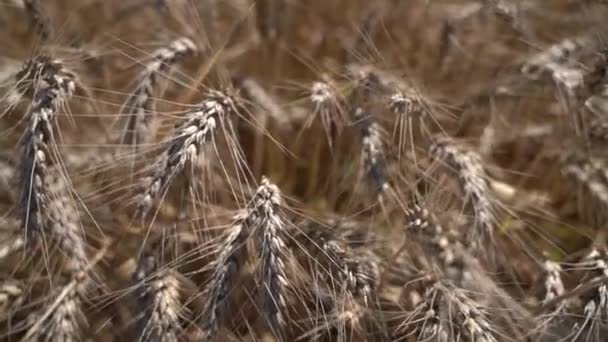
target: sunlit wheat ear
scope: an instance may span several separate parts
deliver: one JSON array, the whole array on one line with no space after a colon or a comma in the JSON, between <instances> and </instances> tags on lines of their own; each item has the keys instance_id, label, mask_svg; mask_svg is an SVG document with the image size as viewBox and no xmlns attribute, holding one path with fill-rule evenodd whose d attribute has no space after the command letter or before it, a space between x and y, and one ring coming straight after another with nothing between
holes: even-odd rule
<instances>
[{"instance_id":1,"label":"sunlit wheat ear","mask_svg":"<svg viewBox=\"0 0 608 342\"><path fill-rule=\"evenodd\" d=\"M485 242L493 242L494 231L496 222L495 211L495 206L496 200L493 195L490 187L488 183L489 178L486 172L480 155L476 152L469 150L457 145L450 139L446 138L437 139L430 147L430 153L435 159L442 160L458 175L464 194L464 202L471 207L474 215L474 229L468 232L468 241L475 249L480 248L485 249Z\"/></svg>"},{"instance_id":2,"label":"sunlit wheat ear","mask_svg":"<svg viewBox=\"0 0 608 342\"><path fill-rule=\"evenodd\" d=\"M251 215L254 215L252 225L255 229L257 245L260 259L259 270L259 276L262 305L262 309L269 325L275 335L281 336L281 329L284 323L284 309L286 304L285 295L285 290L288 285L286 274L286 263L288 255L287 247L285 242L287 237L287 223L284 218L281 209L283 202L279 188L270 182L267 178L263 177L259 187L258 187L250 205Z\"/></svg>"},{"instance_id":3,"label":"sunlit wheat ear","mask_svg":"<svg viewBox=\"0 0 608 342\"><path fill-rule=\"evenodd\" d=\"M230 233L222 246L222 251L214 264L214 272L207 290L207 302L201 320L201 326L206 339L213 340L225 313L228 297L237 276L245 260L246 248L246 243L252 233L256 234L260 260L259 269L259 289L261 293L263 312L275 335L280 336L281 332L280 328L284 321L282 311L285 305L284 294L284 289L287 285L285 270L286 245L284 241L286 224L279 209L283 203L279 189L264 177L250 201L245 214L236 217Z\"/></svg>"},{"instance_id":4,"label":"sunlit wheat ear","mask_svg":"<svg viewBox=\"0 0 608 342\"><path fill-rule=\"evenodd\" d=\"M180 38L170 43L167 47L161 48L151 54L151 61L145 65L145 69L138 75L135 81L135 88L129 97L125 106L128 116L126 126L121 139L122 144L139 145L143 143L150 137L151 131L151 123L155 117L154 94L156 88L160 77L169 72L173 66L186 56L196 53L197 48L190 38Z\"/></svg>"},{"instance_id":5,"label":"sunlit wheat ear","mask_svg":"<svg viewBox=\"0 0 608 342\"><path fill-rule=\"evenodd\" d=\"M46 55L40 55L24 62L18 71L16 71L12 78L13 84L10 88L7 94L3 97L5 101L11 108L26 100L32 100L35 95L37 87L37 82L46 78L52 77L53 73L64 74L70 74L61 60L53 59ZM74 82L73 88L76 89L76 80L74 77L71 82Z\"/></svg>"},{"instance_id":6,"label":"sunlit wheat ear","mask_svg":"<svg viewBox=\"0 0 608 342\"><path fill-rule=\"evenodd\" d=\"M82 310L83 298L84 295L83 290L84 283L75 286L71 283L67 286L58 288L56 295L51 296L49 300L49 307L43 307L35 315L33 321L35 325L28 333L25 337L37 341L57 341L76 342L81 340L82 336L82 329L88 325L84 314Z\"/></svg>"},{"instance_id":7,"label":"sunlit wheat ear","mask_svg":"<svg viewBox=\"0 0 608 342\"><path fill-rule=\"evenodd\" d=\"M88 324L82 310L83 300L89 280L86 273L89 262L86 253L80 225L78 211L74 206L65 180L59 171L55 171L47 176L49 200L45 205L45 230L39 233L45 234L49 240L55 242L64 258L65 262L64 269L70 282L63 286L52 290L56 292L49 298L50 306L41 308L36 314L35 326L28 332L28 336L32 334L40 341L76 341L80 340L81 329Z\"/></svg>"},{"instance_id":8,"label":"sunlit wheat ear","mask_svg":"<svg viewBox=\"0 0 608 342\"><path fill-rule=\"evenodd\" d=\"M593 158L586 159L576 157L578 158L567 158L563 163L562 171L564 175L573 177L575 180L588 189L591 194L601 203L606 207L608 204L608 185L606 181L608 174L608 169L605 164L601 160Z\"/></svg>"},{"instance_id":9,"label":"sunlit wheat ear","mask_svg":"<svg viewBox=\"0 0 608 342\"><path fill-rule=\"evenodd\" d=\"M220 92L210 91L206 95L203 101L188 112L185 120L177 126L175 131L166 144L164 151L157 159L154 164L152 174L143 180L143 191L138 202L138 211L145 216L152 207L155 201L165 193L174 179L188 164L192 165L206 148L215 146L215 136L219 128L220 133L231 132L227 127L228 114L236 114L235 103L232 98Z\"/></svg>"},{"instance_id":10,"label":"sunlit wheat ear","mask_svg":"<svg viewBox=\"0 0 608 342\"><path fill-rule=\"evenodd\" d=\"M576 54L576 53L583 49L583 46L589 44L588 37L578 37L574 38L567 38L543 50L527 59L521 67L521 72L526 76L532 79L538 80L542 78L551 78L554 72L572 63L572 59Z\"/></svg>"},{"instance_id":11,"label":"sunlit wheat ear","mask_svg":"<svg viewBox=\"0 0 608 342\"><path fill-rule=\"evenodd\" d=\"M372 189L375 193L379 194L389 187L386 174L386 165L385 148L383 138L383 131L380 125L372 118L370 114L366 112L361 108L357 108L354 113L355 125L359 128L361 139L361 152L363 169L367 179Z\"/></svg>"},{"instance_id":12,"label":"sunlit wheat ear","mask_svg":"<svg viewBox=\"0 0 608 342\"><path fill-rule=\"evenodd\" d=\"M331 81L328 78L327 80L314 82L311 87L309 98L313 107L313 115L305 122L305 127L309 128L316 119L320 120L322 126L329 143L332 144L331 138L333 128L340 130L344 124L344 108L343 100L339 91Z\"/></svg>"},{"instance_id":13,"label":"sunlit wheat ear","mask_svg":"<svg viewBox=\"0 0 608 342\"><path fill-rule=\"evenodd\" d=\"M487 313L461 289L438 282L428 289L423 302L415 311L418 315L418 319L413 320L418 327L418 337L436 338L440 341L446 341L466 339L466 340L484 342L496 342L497 340L494 334L496 329L490 321Z\"/></svg>"},{"instance_id":14,"label":"sunlit wheat ear","mask_svg":"<svg viewBox=\"0 0 608 342\"><path fill-rule=\"evenodd\" d=\"M30 125L24 135L19 176L19 204L22 223L27 233L40 233L45 230L44 221L51 215L48 211L52 196L49 192L49 186L47 178L49 165L56 149L53 133L52 121L65 102L70 98L76 87L75 76L64 68L61 62L43 57L31 63L37 65L32 72L34 79L34 91L32 104L26 117Z\"/></svg>"},{"instance_id":15,"label":"sunlit wheat ear","mask_svg":"<svg viewBox=\"0 0 608 342\"><path fill-rule=\"evenodd\" d=\"M521 68L521 72L526 76L532 79L538 80L542 78L550 79L557 83L569 96L573 96L577 90L582 84L583 80L583 73L579 66L575 65L574 58L584 47L592 43L590 37L585 36L583 37L567 38L560 42L551 46L526 60Z\"/></svg>"},{"instance_id":16,"label":"sunlit wheat ear","mask_svg":"<svg viewBox=\"0 0 608 342\"><path fill-rule=\"evenodd\" d=\"M374 276L366 266L362 256L346 246L346 242L338 240L330 234L319 229L308 232L306 237L314 246L318 250L311 254L314 259L318 252L323 253L315 262L319 262L324 259L328 259L327 271L329 278L327 280L329 288L338 288L339 294L345 292L356 298L361 298L366 305L370 303L375 285L375 281Z\"/></svg>"},{"instance_id":17,"label":"sunlit wheat ear","mask_svg":"<svg viewBox=\"0 0 608 342\"><path fill-rule=\"evenodd\" d=\"M584 305L582 315L583 319L583 323L576 323L573 330L577 332L576 336L573 340L581 336L588 336L588 341L599 341L602 339L593 339L592 336L600 336L600 329L604 326L608 320L608 254L606 249L592 249L590 253L584 257L579 266L584 270L588 270L586 277L580 281L579 287L585 286L587 282L597 282L599 283L584 294L581 299Z\"/></svg>"},{"instance_id":18,"label":"sunlit wheat ear","mask_svg":"<svg viewBox=\"0 0 608 342\"><path fill-rule=\"evenodd\" d=\"M214 340L219 327L224 317L228 299L234 283L245 261L246 249L246 243L251 233L251 229L250 224L252 212L235 218L228 236L222 245L220 254L213 264L214 272L210 281L207 287L207 301L200 321L205 340L212 341Z\"/></svg>"},{"instance_id":19,"label":"sunlit wheat ear","mask_svg":"<svg viewBox=\"0 0 608 342\"><path fill-rule=\"evenodd\" d=\"M565 288L561 276L562 268L558 263L547 260L543 265L543 269L545 273L545 279L544 283L545 295L543 299L543 303L547 303L555 298L564 294L565 292Z\"/></svg>"},{"instance_id":20,"label":"sunlit wheat ear","mask_svg":"<svg viewBox=\"0 0 608 342\"><path fill-rule=\"evenodd\" d=\"M106 241L106 245L95 254L87 263L86 267L82 268L67 268L68 272L66 279L57 279L60 285L51 289L52 293L47 299L48 305L39 307L29 318L32 325L25 335L24 340L47 341L78 341L82 340L82 334L84 330L88 325L87 318L83 310L83 305L87 300L87 296L91 283L91 278L88 274L95 264L101 260L107 252L108 244Z\"/></svg>"},{"instance_id":21,"label":"sunlit wheat ear","mask_svg":"<svg viewBox=\"0 0 608 342\"><path fill-rule=\"evenodd\" d=\"M138 329L139 341L146 342L175 342L179 341L182 330L180 323L180 312L182 307L179 281L173 273L171 269L160 268L155 256L147 255L142 255L139 261L133 278L136 283L138 296L138 309L142 310L141 316L138 323Z\"/></svg>"}]
</instances>

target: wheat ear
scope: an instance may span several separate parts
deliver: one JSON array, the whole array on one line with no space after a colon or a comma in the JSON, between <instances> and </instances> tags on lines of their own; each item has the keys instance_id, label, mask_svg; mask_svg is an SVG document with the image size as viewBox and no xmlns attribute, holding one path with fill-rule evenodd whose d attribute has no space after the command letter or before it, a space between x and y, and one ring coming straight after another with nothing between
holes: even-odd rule
<instances>
[{"instance_id":1,"label":"wheat ear","mask_svg":"<svg viewBox=\"0 0 608 342\"><path fill-rule=\"evenodd\" d=\"M173 41L169 45L154 52L151 57L152 61L145 65L145 69L137 76L135 88L128 98L126 106L128 113L126 128L121 139L123 144L141 145L149 137L150 129L150 123L154 115L154 91L158 82L158 78L169 71L173 65L177 63L180 59L197 51L196 45L188 38L183 37Z\"/></svg>"},{"instance_id":2,"label":"wheat ear","mask_svg":"<svg viewBox=\"0 0 608 342\"><path fill-rule=\"evenodd\" d=\"M250 234L250 228L247 222L247 217L237 217L231 228L232 230L226 239L222 246L221 252L214 264L214 272L209 284L207 294L207 300L201 320L202 329L206 340L210 341L214 340L219 326L224 316L227 304L228 297L235 279L239 272L244 262L244 255L246 252L246 242Z\"/></svg>"},{"instance_id":3,"label":"wheat ear","mask_svg":"<svg viewBox=\"0 0 608 342\"><path fill-rule=\"evenodd\" d=\"M138 325L139 329L139 340L145 342L175 342L179 341L179 337L182 329L180 323L180 311L181 303L179 281L172 273L170 269L160 269L155 256L143 255L140 259L134 275L134 279L138 286L138 301L143 309L143 313Z\"/></svg>"},{"instance_id":4,"label":"wheat ear","mask_svg":"<svg viewBox=\"0 0 608 342\"><path fill-rule=\"evenodd\" d=\"M152 175L144 179L143 184L144 191L138 204L140 212L144 215L149 211L155 201L169 186L178 173L184 170L186 164L195 162L207 143L214 140L218 125L224 125L227 115L236 111L235 104L231 98L217 91L210 91L202 102L189 112L184 122L179 125L167 144L164 151L154 164L154 170Z\"/></svg>"},{"instance_id":5,"label":"wheat ear","mask_svg":"<svg viewBox=\"0 0 608 342\"><path fill-rule=\"evenodd\" d=\"M31 62L32 75L36 76L33 86L35 90L33 102L28 114L29 126L25 135L19 176L20 180L19 197L21 212L21 221L28 233L44 231L45 211L51 201L47 181L49 162L54 150L54 143L52 121L64 102L72 95L76 87L75 76L66 70L61 62L42 56Z\"/></svg>"},{"instance_id":6,"label":"wheat ear","mask_svg":"<svg viewBox=\"0 0 608 342\"><path fill-rule=\"evenodd\" d=\"M270 182L267 178L263 177L250 205L253 216L252 225L257 232L261 265L259 269L261 284L263 311L275 335L280 336L281 327L284 323L283 310L286 304L284 296L287 285L286 268L287 247L285 242L286 224L280 211L282 200L279 188Z\"/></svg>"},{"instance_id":7,"label":"wheat ear","mask_svg":"<svg viewBox=\"0 0 608 342\"><path fill-rule=\"evenodd\" d=\"M481 156L476 152L464 149L448 139L440 139L431 145L430 150L431 155L438 159L444 160L458 174L465 196L465 202L471 205L475 216L475 230L469 233L469 240L477 248L482 246L484 240L492 242L494 233L495 217L494 200L488 181L488 176L483 165Z\"/></svg>"}]
</instances>

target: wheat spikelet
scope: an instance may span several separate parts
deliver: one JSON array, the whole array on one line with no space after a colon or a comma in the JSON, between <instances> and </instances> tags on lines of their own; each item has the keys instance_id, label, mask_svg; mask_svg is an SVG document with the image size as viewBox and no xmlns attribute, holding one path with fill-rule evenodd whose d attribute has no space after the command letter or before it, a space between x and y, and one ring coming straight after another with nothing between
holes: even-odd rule
<instances>
[{"instance_id":1,"label":"wheat spikelet","mask_svg":"<svg viewBox=\"0 0 608 342\"><path fill-rule=\"evenodd\" d=\"M175 40L166 47L161 48L151 54L152 61L146 64L144 69L137 77L136 82L136 87L130 95L125 107L128 112L128 117L125 130L120 141L124 144L139 145L145 142L150 136L150 125L154 115L154 92L158 82L158 78L169 71L173 65L177 63L180 59L197 51L196 45L188 38L183 37Z\"/></svg>"}]
</instances>

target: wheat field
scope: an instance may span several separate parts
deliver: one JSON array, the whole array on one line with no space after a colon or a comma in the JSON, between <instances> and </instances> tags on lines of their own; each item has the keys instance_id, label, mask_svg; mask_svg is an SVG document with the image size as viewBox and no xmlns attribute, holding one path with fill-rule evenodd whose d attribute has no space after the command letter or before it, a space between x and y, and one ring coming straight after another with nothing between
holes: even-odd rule
<instances>
[{"instance_id":1,"label":"wheat field","mask_svg":"<svg viewBox=\"0 0 608 342\"><path fill-rule=\"evenodd\" d=\"M529 342L608 341L608 92L608 1L596 0L124 0L0 0L0 341L130 341L153 342L204 341L278 341Z\"/></svg>"}]
</instances>

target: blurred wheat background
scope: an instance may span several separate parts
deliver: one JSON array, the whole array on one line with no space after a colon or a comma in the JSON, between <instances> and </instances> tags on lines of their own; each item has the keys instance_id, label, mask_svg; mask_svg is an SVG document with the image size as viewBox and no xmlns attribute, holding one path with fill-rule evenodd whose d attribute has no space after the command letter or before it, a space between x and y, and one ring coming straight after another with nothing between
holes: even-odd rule
<instances>
[{"instance_id":1,"label":"blurred wheat background","mask_svg":"<svg viewBox=\"0 0 608 342\"><path fill-rule=\"evenodd\" d=\"M0 341L472 341L608 341L608 250L606 246L608 191L608 2L600 0L324 0L0 0Z\"/></svg>"}]
</instances>

